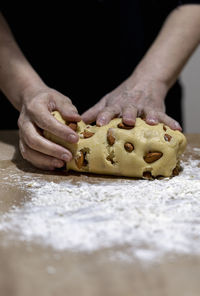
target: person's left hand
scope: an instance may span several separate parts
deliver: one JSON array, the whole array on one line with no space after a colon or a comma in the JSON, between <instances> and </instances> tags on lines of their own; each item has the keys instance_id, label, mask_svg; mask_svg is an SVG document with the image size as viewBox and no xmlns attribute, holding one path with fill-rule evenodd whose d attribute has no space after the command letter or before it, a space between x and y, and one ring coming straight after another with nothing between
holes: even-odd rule
<instances>
[{"instance_id":1,"label":"person's left hand","mask_svg":"<svg viewBox=\"0 0 200 296\"><path fill-rule=\"evenodd\" d=\"M82 114L82 118L86 123L90 123L96 120L96 124L100 126L108 124L111 119L115 117L122 117L123 123L127 125L134 126L137 117L144 117L147 124L153 125L157 124L161 122L167 125L171 128L175 130L182 130L178 122L173 119L165 114L165 108L164 101L166 94L168 90L167 86L162 82L149 79L138 79L134 77L130 77L113 91L109 93L105 96L96 104L88 110Z\"/></svg>"}]
</instances>

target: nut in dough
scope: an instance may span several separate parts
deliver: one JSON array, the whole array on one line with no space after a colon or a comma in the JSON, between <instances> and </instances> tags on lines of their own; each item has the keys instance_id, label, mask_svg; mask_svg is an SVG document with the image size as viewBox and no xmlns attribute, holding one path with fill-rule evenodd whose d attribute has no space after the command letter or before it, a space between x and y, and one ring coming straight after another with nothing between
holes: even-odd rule
<instances>
[{"instance_id":1,"label":"nut in dough","mask_svg":"<svg viewBox=\"0 0 200 296\"><path fill-rule=\"evenodd\" d=\"M63 146L70 150L73 155L73 160L67 163L67 170L72 170L81 172L85 172L123 176L146 178L151 179L159 176L168 177L179 174L179 158L185 149L186 145L186 138L181 132L172 130L161 123L153 126L148 125L143 119L137 117L135 127L129 127L124 125L121 118L112 119L107 125L101 127L88 125L81 121L70 126L79 134L79 141L75 144L71 144L44 130L44 136L50 140ZM59 121L64 124L68 124L61 116L59 112L55 111L51 114Z\"/></svg>"}]
</instances>

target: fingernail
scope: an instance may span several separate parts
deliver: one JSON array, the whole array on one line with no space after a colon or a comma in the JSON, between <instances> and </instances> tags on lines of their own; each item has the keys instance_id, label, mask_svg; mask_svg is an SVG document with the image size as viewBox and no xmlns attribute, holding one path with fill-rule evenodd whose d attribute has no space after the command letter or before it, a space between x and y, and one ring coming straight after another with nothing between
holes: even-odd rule
<instances>
[{"instance_id":1,"label":"fingernail","mask_svg":"<svg viewBox=\"0 0 200 296\"><path fill-rule=\"evenodd\" d=\"M157 124L159 122L157 120L153 119L148 119L148 123L153 124Z\"/></svg>"},{"instance_id":2,"label":"fingernail","mask_svg":"<svg viewBox=\"0 0 200 296\"><path fill-rule=\"evenodd\" d=\"M123 122L127 125L134 126L135 124L135 120L131 118L125 117L127 118L123 118Z\"/></svg>"},{"instance_id":3,"label":"fingernail","mask_svg":"<svg viewBox=\"0 0 200 296\"><path fill-rule=\"evenodd\" d=\"M103 124L107 123L106 122L106 120L105 116L101 116L98 120L98 123Z\"/></svg>"},{"instance_id":4,"label":"fingernail","mask_svg":"<svg viewBox=\"0 0 200 296\"><path fill-rule=\"evenodd\" d=\"M103 125L106 123L105 119L101 119L99 120L98 121L98 125L102 126Z\"/></svg>"},{"instance_id":5,"label":"fingernail","mask_svg":"<svg viewBox=\"0 0 200 296\"><path fill-rule=\"evenodd\" d=\"M70 134L68 137L68 141L73 142L71 143L77 142L77 136L73 135L75 134Z\"/></svg>"},{"instance_id":6,"label":"fingernail","mask_svg":"<svg viewBox=\"0 0 200 296\"><path fill-rule=\"evenodd\" d=\"M81 118L81 116L77 113L79 112L73 112L72 115L73 116Z\"/></svg>"},{"instance_id":7,"label":"fingernail","mask_svg":"<svg viewBox=\"0 0 200 296\"><path fill-rule=\"evenodd\" d=\"M71 160L71 157L67 154L63 154L62 157L63 160L67 162Z\"/></svg>"},{"instance_id":8,"label":"fingernail","mask_svg":"<svg viewBox=\"0 0 200 296\"><path fill-rule=\"evenodd\" d=\"M63 162L55 159L54 158L52 162L53 166L58 167L59 167L59 168L63 166L65 164Z\"/></svg>"},{"instance_id":9,"label":"fingernail","mask_svg":"<svg viewBox=\"0 0 200 296\"><path fill-rule=\"evenodd\" d=\"M175 127L179 129L182 129L179 123L177 122L175 122Z\"/></svg>"}]
</instances>

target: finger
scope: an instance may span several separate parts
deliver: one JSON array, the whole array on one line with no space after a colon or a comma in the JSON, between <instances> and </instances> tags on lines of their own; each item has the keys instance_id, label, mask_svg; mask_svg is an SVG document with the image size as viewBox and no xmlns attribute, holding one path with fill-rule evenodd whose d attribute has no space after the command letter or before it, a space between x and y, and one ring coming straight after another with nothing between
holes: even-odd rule
<instances>
[{"instance_id":1,"label":"finger","mask_svg":"<svg viewBox=\"0 0 200 296\"><path fill-rule=\"evenodd\" d=\"M20 138L25 142L28 147L34 150L42 153L68 162L72 160L72 155L70 151L63 147L50 141L42 136L38 129L30 122L29 122L22 128L24 129L20 129Z\"/></svg>"},{"instance_id":2,"label":"finger","mask_svg":"<svg viewBox=\"0 0 200 296\"><path fill-rule=\"evenodd\" d=\"M166 114L162 112L160 112L158 113L159 119L159 121L165 124L171 128L171 129L176 130L182 131L182 129L180 125L177 121L170 117Z\"/></svg>"},{"instance_id":3,"label":"finger","mask_svg":"<svg viewBox=\"0 0 200 296\"><path fill-rule=\"evenodd\" d=\"M97 125L102 126L108 124L112 118L116 117L120 112L120 107L118 106L111 106L104 108L97 116L97 117L96 121Z\"/></svg>"},{"instance_id":4,"label":"finger","mask_svg":"<svg viewBox=\"0 0 200 296\"><path fill-rule=\"evenodd\" d=\"M135 124L136 119L137 115L137 108L135 106L131 105L127 105L123 108L122 115L122 116L124 124L132 126L136 125Z\"/></svg>"},{"instance_id":5,"label":"finger","mask_svg":"<svg viewBox=\"0 0 200 296\"><path fill-rule=\"evenodd\" d=\"M86 123L91 123L95 121L96 121L97 115L102 111L105 106L105 100L102 100L96 104L92 107L86 111L81 115L82 120Z\"/></svg>"},{"instance_id":6,"label":"finger","mask_svg":"<svg viewBox=\"0 0 200 296\"><path fill-rule=\"evenodd\" d=\"M159 111L156 111L149 108L145 108L144 110L145 120L147 124L151 125L155 125L159 123Z\"/></svg>"},{"instance_id":7,"label":"finger","mask_svg":"<svg viewBox=\"0 0 200 296\"><path fill-rule=\"evenodd\" d=\"M78 111L74 105L70 102L68 98L64 96L62 97L59 96L56 101L56 110L59 111L63 118L67 121L77 122L81 120L81 116L78 113Z\"/></svg>"},{"instance_id":8,"label":"finger","mask_svg":"<svg viewBox=\"0 0 200 296\"><path fill-rule=\"evenodd\" d=\"M34 112L32 114L33 120L36 125L42 129L48 131L53 134L63 139L68 142L73 143L74 143L78 142L79 138L75 131L74 131L69 127L60 122L55 118L51 114L46 107L40 104L39 106L35 108Z\"/></svg>"},{"instance_id":9,"label":"finger","mask_svg":"<svg viewBox=\"0 0 200 296\"><path fill-rule=\"evenodd\" d=\"M35 166L41 169L46 170L53 170L56 168L61 168L63 165L64 167L64 162L60 160L50 156L48 156L42 153L35 151L30 148L20 139L19 146L21 153L24 159L25 159Z\"/></svg>"}]
</instances>

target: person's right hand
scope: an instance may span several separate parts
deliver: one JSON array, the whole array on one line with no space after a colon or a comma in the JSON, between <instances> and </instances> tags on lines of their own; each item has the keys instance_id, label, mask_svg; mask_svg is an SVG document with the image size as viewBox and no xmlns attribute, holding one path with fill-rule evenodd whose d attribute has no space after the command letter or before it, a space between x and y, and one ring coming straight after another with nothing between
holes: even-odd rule
<instances>
[{"instance_id":1,"label":"person's right hand","mask_svg":"<svg viewBox=\"0 0 200 296\"><path fill-rule=\"evenodd\" d=\"M59 122L50 113L55 110L59 111L64 119L71 122L77 122L81 120L81 118L76 108L72 103L70 99L57 91L47 87L35 90L26 91L23 96L22 106L18 122L20 139L19 144L20 150L23 157L25 159L40 169L53 170L56 168L61 168L64 164L72 159L72 155L70 151L63 147L50 141L43 137L42 130L46 130L70 143L74 143L78 142L79 137L71 128Z\"/></svg>"}]
</instances>

